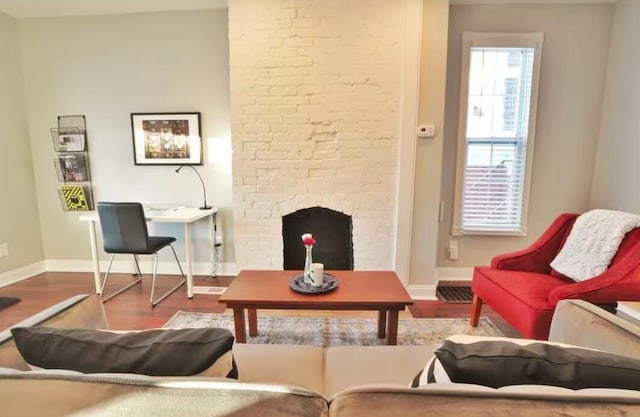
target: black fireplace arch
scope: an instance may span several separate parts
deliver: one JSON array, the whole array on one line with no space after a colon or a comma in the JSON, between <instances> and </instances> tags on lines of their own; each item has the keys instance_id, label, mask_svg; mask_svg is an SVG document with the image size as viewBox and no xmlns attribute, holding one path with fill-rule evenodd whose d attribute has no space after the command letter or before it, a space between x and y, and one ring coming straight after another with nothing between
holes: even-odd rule
<instances>
[{"instance_id":1,"label":"black fireplace arch","mask_svg":"<svg viewBox=\"0 0 640 417\"><path fill-rule=\"evenodd\" d=\"M323 263L326 270L353 270L354 266L352 234L352 217L338 211L322 207L312 207L299 210L282 217L282 225L284 269L288 270L292 269L299 270L304 269L305 249L300 236L305 233L311 233L316 240L313 250L313 261Z\"/></svg>"}]
</instances>

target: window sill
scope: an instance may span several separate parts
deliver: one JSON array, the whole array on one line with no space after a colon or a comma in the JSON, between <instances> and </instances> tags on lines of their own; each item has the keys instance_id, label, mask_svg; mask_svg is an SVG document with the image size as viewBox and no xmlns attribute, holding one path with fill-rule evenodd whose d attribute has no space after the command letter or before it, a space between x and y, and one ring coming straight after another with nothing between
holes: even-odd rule
<instances>
[{"instance_id":1,"label":"window sill","mask_svg":"<svg viewBox=\"0 0 640 417\"><path fill-rule=\"evenodd\" d=\"M452 236L514 236L523 237L527 236L527 229L519 230L466 230L459 228L455 228L452 232Z\"/></svg>"}]
</instances>

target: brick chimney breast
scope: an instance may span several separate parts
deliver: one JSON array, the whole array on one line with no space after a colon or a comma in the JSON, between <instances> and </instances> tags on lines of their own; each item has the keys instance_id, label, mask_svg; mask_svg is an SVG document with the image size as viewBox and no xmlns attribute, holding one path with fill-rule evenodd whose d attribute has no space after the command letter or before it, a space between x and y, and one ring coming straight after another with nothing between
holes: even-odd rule
<instances>
[{"instance_id":1,"label":"brick chimney breast","mask_svg":"<svg viewBox=\"0 0 640 417\"><path fill-rule=\"evenodd\" d=\"M237 264L239 268L278 269L283 267L282 217L297 210L318 206L332 209L352 216L354 269L359 270L391 269L393 265L397 187L404 16L404 2L380 0L232 0L229 7L232 140L233 152L234 226Z\"/></svg>"}]
</instances>

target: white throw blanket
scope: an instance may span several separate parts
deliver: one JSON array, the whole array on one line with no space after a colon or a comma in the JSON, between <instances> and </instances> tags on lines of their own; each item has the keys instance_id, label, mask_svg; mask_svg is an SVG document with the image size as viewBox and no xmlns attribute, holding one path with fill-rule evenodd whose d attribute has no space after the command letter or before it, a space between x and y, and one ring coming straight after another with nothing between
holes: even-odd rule
<instances>
[{"instance_id":1,"label":"white throw blanket","mask_svg":"<svg viewBox=\"0 0 640 417\"><path fill-rule=\"evenodd\" d=\"M617 211L599 209L590 211L578 217L562 249L551 263L551 267L560 273L577 281L583 281L599 275L607 269L626 233L640 226L640 216L634 214Z\"/></svg>"}]
</instances>

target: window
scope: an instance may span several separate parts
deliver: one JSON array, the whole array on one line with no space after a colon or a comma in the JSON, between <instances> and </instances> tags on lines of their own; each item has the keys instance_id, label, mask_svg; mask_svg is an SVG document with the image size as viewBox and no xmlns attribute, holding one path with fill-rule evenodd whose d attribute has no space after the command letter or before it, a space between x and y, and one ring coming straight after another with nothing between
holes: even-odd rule
<instances>
[{"instance_id":1,"label":"window","mask_svg":"<svg viewBox=\"0 0 640 417\"><path fill-rule=\"evenodd\" d=\"M506 78L504 81L504 86L503 115L503 131L514 131L516 126L515 121L516 112L515 111L517 103L516 102L517 96L518 78Z\"/></svg>"},{"instance_id":2,"label":"window","mask_svg":"<svg viewBox=\"0 0 640 417\"><path fill-rule=\"evenodd\" d=\"M456 189L453 234L493 234L526 235L527 208L534 139L536 107L540 68L540 60L543 34L513 34L463 33L463 47Z\"/></svg>"}]
</instances>

